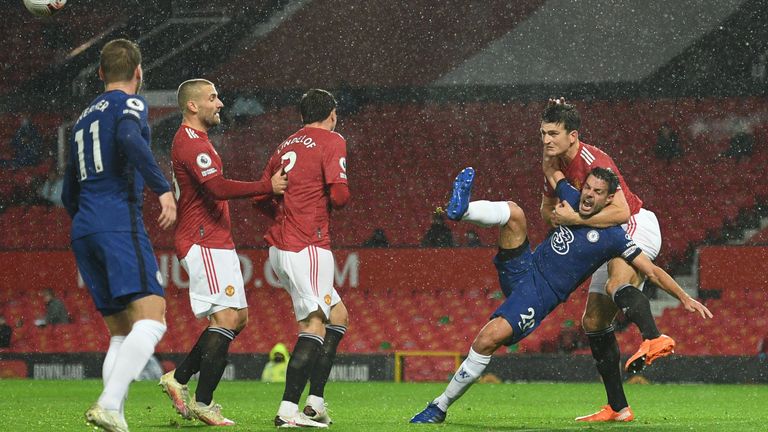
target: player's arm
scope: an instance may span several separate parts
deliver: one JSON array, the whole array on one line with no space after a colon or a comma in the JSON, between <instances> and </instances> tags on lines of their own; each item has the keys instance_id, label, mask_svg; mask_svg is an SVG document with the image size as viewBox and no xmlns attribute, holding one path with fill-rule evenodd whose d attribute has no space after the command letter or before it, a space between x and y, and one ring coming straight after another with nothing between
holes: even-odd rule
<instances>
[{"instance_id":1,"label":"player's arm","mask_svg":"<svg viewBox=\"0 0 768 432\"><path fill-rule=\"evenodd\" d=\"M287 175L282 169L269 178L253 182L246 182L227 179L220 175L213 177L202 184L204 189L216 200L226 200L230 199L254 197L261 195L268 196L272 194L279 195L283 194L288 184Z\"/></svg>"},{"instance_id":2,"label":"player's arm","mask_svg":"<svg viewBox=\"0 0 768 432\"><path fill-rule=\"evenodd\" d=\"M349 201L351 196L347 182L346 161L346 141L339 135L337 140L329 142L328 146L324 148L322 169L325 183L328 185L330 198L330 205L332 209L342 209Z\"/></svg>"},{"instance_id":3,"label":"player's arm","mask_svg":"<svg viewBox=\"0 0 768 432\"><path fill-rule=\"evenodd\" d=\"M79 208L79 198L80 186L75 174L73 164L71 163L67 163L63 180L63 183L61 199L64 206L71 218L73 219Z\"/></svg>"},{"instance_id":4,"label":"player's arm","mask_svg":"<svg viewBox=\"0 0 768 432\"><path fill-rule=\"evenodd\" d=\"M625 196L621 190L617 190L611 203L605 206L604 209L588 218L584 218L575 210L576 206L557 206L552 215L551 219L560 225L580 225L603 228L624 224L629 220L630 212Z\"/></svg>"},{"instance_id":5,"label":"player's arm","mask_svg":"<svg viewBox=\"0 0 768 432\"><path fill-rule=\"evenodd\" d=\"M558 181L564 177L562 173L556 165L556 159L543 155L542 158L542 168L544 173L545 181L540 208L542 218L546 224L553 226L557 225L552 217L554 213L555 208L558 203L558 199L555 191Z\"/></svg>"},{"instance_id":6,"label":"player's arm","mask_svg":"<svg viewBox=\"0 0 768 432\"><path fill-rule=\"evenodd\" d=\"M333 209L341 209L345 207L350 200L351 196L347 183L334 183L330 185L330 199L331 205Z\"/></svg>"},{"instance_id":7,"label":"player's arm","mask_svg":"<svg viewBox=\"0 0 768 432\"><path fill-rule=\"evenodd\" d=\"M117 134L117 140L118 144L131 163L139 170L147 185L156 195L161 195L171 190L168 182L165 178L152 153L149 144L142 135L140 126L138 122L128 119L124 119L118 123Z\"/></svg>"},{"instance_id":8,"label":"player's arm","mask_svg":"<svg viewBox=\"0 0 768 432\"><path fill-rule=\"evenodd\" d=\"M633 267L646 276L650 281L659 286L668 293L678 299L683 305L685 309L691 312L698 312L704 318L712 318L712 314L708 308L689 296L667 272L654 264L645 254L639 252L630 263Z\"/></svg>"},{"instance_id":9,"label":"player's arm","mask_svg":"<svg viewBox=\"0 0 768 432\"><path fill-rule=\"evenodd\" d=\"M541 216L545 223L551 226L557 225L553 222L552 218L555 207L557 205L558 199L555 197L550 197L543 193L541 202L540 209Z\"/></svg>"},{"instance_id":10,"label":"player's arm","mask_svg":"<svg viewBox=\"0 0 768 432\"><path fill-rule=\"evenodd\" d=\"M161 206L161 211L158 222L162 229L167 229L175 223L176 217L176 204L169 185L152 154L148 142L144 139L138 122L128 119L124 119L118 123L117 132L117 143L128 159L139 171L149 188L158 195L158 199Z\"/></svg>"}]
</instances>

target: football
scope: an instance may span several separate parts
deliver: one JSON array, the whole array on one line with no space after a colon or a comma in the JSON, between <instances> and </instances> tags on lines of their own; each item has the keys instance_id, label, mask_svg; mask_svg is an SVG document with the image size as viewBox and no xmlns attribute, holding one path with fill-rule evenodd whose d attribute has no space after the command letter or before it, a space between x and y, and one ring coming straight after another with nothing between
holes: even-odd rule
<instances>
[{"instance_id":1,"label":"football","mask_svg":"<svg viewBox=\"0 0 768 432\"><path fill-rule=\"evenodd\" d=\"M66 4L66 0L23 0L25 7L33 14L37 16L44 17L51 16L63 8Z\"/></svg>"}]
</instances>

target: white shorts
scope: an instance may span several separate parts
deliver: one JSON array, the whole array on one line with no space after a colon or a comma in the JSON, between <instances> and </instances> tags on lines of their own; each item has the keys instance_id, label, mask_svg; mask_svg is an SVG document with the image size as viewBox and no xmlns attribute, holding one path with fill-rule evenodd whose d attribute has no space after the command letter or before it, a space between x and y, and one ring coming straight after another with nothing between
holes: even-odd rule
<instances>
[{"instance_id":1,"label":"white shorts","mask_svg":"<svg viewBox=\"0 0 768 432\"><path fill-rule=\"evenodd\" d=\"M621 225L649 259L654 260L659 254L662 242L660 227L655 214L651 211L645 209L641 209L638 213L632 216L627 224ZM605 285L608 279L608 264L604 263L593 273L589 289L590 294L591 292L607 295ZM641 290L644 284L644 279L637 288Z\"/></svg>"},{"instance_id":2,"label":"white shorts","mask_svg":"<svg viewBox=\"0 0 768 432\"><path fill-rule=\"evenodd\" d=\"M298 252L285 251L272 246L269 250L269 260L284 289L291 295L294 310L297 321L304 320L311 312L321 309L327 320L330 316L330 310L332 306L340 302L341 298L333 286L335 265L332 251L314 246L309 246Z\"/></svg>"},{"instance_id":3,"label":"white shorts","mask_svg":"<svg viewBox=\"0 0 768 432\"><path fill-rule=\"evenodd\" d=\"M240 263L237 253L234 249L212 249L195 244L190 249L188 253L180 262L189 275L189 292L191 308L197 318L206 317L226 308L242 309L247 307L247 303Z\"/></svg>"}]
</instances>

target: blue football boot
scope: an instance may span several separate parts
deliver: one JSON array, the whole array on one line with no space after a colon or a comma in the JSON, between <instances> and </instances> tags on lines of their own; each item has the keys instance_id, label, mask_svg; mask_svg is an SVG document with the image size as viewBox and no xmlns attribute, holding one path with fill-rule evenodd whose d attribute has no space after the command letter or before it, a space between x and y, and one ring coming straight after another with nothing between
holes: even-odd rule
<instances>
[{"instance_id":1,"label":"blue football boot","mask_svg":"<svg viewBox=\"0 0 768 432\"><path fill-rule=\"evenodd\" d=\"M444 423L447 413L443 411L434 403L429 403L425 409L419 413L414 416L410 421L410 423Z\"/></svg>"},{"instance_id":2,"label":"blue football boot","mask_svg":"<svg viewBox=\"0 0 768 432\"><path fill-rule=\"evenodd\" d=\"M448 218L454 221L459 221L467 211L472 187L475 174L475 170L471 167L466 167L455 178L450 200L446 207L446 214Z\"/></svg>"}]
</instances>

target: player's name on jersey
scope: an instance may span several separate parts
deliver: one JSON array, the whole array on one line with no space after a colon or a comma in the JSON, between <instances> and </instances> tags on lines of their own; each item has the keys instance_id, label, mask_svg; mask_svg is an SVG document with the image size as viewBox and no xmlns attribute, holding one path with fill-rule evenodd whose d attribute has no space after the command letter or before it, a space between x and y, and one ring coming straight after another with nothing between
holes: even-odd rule
<instances>
[{"instance_id":1,"label":"player's name on jersey","mask_svg":"<svg viewBox=\"0 0 768 432\"><path fill-rule=\"evenodd\" d=\"M311 148L317 145L311 137L307 137L306 134L298 137L294 137L293 139L287 140L278 147L277 152L292 144L298 143L302 143L306 148Z\"/></svg>"},{"instance_id":2,"label":"player's name on jersey","mask_svg":"<svg viewBox=\"0 0 768 432\"><path fill-rule=\"evenodd\" d=\"M86 108L79 117L77 121L79 121L86 116L96 110L103 112L108 108L109 104L108 100L100 100L99 102Z\"/></svg>"}]
</instances>

